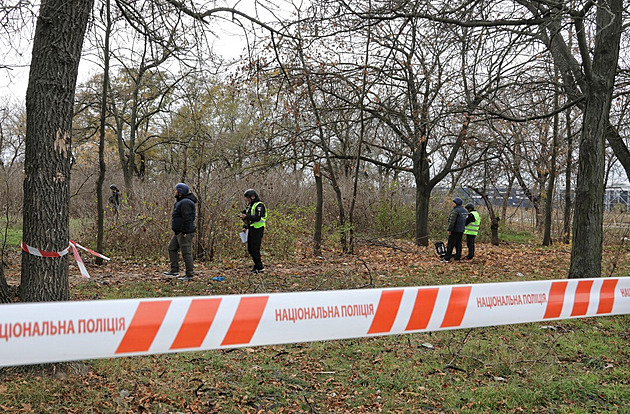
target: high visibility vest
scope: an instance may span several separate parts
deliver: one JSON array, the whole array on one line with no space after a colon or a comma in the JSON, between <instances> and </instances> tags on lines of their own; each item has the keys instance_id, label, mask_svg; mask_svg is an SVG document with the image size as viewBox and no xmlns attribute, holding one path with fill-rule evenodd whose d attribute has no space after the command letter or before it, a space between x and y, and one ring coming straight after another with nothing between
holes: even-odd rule
<instances>
[{"instance_id":1,"label":"high visibility vest","mask_svg":"<svg viewBox=\"0 0 630 414\"><path fill-rule=\"evenodd\" d=\"M475 221L472 222L468 224L465 228L464 234L477 236L476 235L478 234L480 225L480 221L481 221L479 213L475 210L474 210L470 212L475 217Z\"/></svg>"},{"instance_id":2,"label":"high visibility vest","mask_svg":"<svg viewBox=\"0 0 630 414\"><path fill-rule=\"evenodd\" d=\"M265 207L265 215L258 221L251 223L251 227L256 228L258 228L265 227L266 223L267 215L267 210ZM253 204L250 211L250 215L254 215L255 210L258 205L259 204L263 203L260 201Z\"/></svg>"}]
</instances>

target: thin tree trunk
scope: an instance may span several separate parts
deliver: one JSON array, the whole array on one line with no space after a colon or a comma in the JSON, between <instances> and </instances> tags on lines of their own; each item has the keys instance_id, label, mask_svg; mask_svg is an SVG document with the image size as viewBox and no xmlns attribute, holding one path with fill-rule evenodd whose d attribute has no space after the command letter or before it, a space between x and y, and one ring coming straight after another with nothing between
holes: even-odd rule
<instances>
[{"instance_id":1,"label":"thin tree trunk","mask_svg":"<svg viewBox=\"0 0 630 414\"><path fill-rule=\"evenodd\" d=\"M314 256L321 256L322 238L323 214L323 186L319 163L314 164L314 173L316 188L316 200L315 223L313 236Z\"/></svg>"},{"instance_id":2,"label":"thin tree trunk","mask_svg":"<svg viewBox=\"0 0 630 414\"><path fill-rule=\"evenodd\" d=\"M326 142L320 115L314 96L313 89L314 89L306 61L301 43L298 46L298 52L300 60L304 69L304 74L307 84L307 89L309 100L316 122L320 143L324 152L329 175L329 179L335 192L339 213L340 240L342 247L342 252L348 253L348 245L346 227L346 220L342 194L339 186L331 159L328 145Z\"/></svg>"},{"instance_id":3,"label":"thin tree trunk","mask_svg":"<svg viewBox=\"0 0 630 414\"><path fill-rule=\"evenodd\" d=\"M559 104L558 101L559 93L557 83L559 78L558 74L558 70L556 67L555 72L556 74L554 80L554 99L553 103L554 109L553 126L552 149L549 178L546 195L544 227L543 246L550 246L552 243L552 239L551 235L553 216L553 201L555 181L556 171L556 165L558 144L559 116L557 112Z\"/></svg>"},{"instance_id":4,"label":"thin tree trunk","mask_svg":"<svg viewBox=\"0 0 630 414\"><path fill-rule=\"evenodd\" d=\"M197 173L196 180L196 194L199 200L197 206L197 225L198 229L196 233L196 257L202 258L207 261L212 261L213 257L213 253L212 249L208 250L205 243L205 235L208 234L206 227L210 225L206 222L205 204L204 200L208 200L208 186L204 183L202 185L202 167L203 163L199 163L196 168ZM201 141L197 150L200 161L205 159L205 142ZM214 237L210 232L209 237ZM210 244L212 247L212 240Z\"/></svg>"},{"instance_id":5,"label":"thin tree trunk","mask_svg":"<svg viewBox=\"0 0 630 414\"><path fill-rule=\"evenodd\" d=\"M71 137L74 97L82 46L89 15L93 5L93 0L49 0L42 2L36 27L26 100L27 115L23 218L23 241L30 246L47 251L61 251L67 248L69 243L69 191L71 148ZM68 267L68 255L58 258L45 258L22 252L22 275L20 293L21 300L26 302L64 300L69 300Z\"/></svg>"},{"instance_id":6,"label":"thin tree trunk","mask_svg":"<svg viewBox=\"0 0 630 414\"><path fill-rule=\"evenodd\" d=\"M508 185L502 199L501 221L505 222L507 215L507 209L513 186L515 178L513 174L509 178Z\"/></svg>"},{"instance_id":7,"label":"thin tree trunk","mask_svg":"<svg viewBox=\"0 0 630 414\"><path fill-rule=\"evenodd\" d=\"M1 264L0 265L0 303L10 303L12 300L11 290L7 282L5 277L3 268Z\"/></svg>"},{"instance_id":8,"label":"thin tree trunk","mask_svg":"<svg viewBox=\"0 0 630 414\"><path fill-rule=\"evenodd\" d=\"M106 22L104 48L103 52L104 56L104 68L102 89L99 137L99 174L96 185L97 205L97 240L96 247L98 252L103 252L104 228L104 213L103 190L103 184L105 179L106 167L104 156L105 148L105 133L109 76L109 69L110 55L109 46L112 24L110 10L110 0L105 0L105 6ZM103 258L97 257L96 262L99 266L103 264Z\"/></svg>"},{"instance_id":9,"label":"thin tree trunk","mask_svg":"<svg viewBox=\"0 0 630 414\"><path fill-rule=\"evenodd\" d=\"M357 152L354 171L353 190L351 204L349 210L350 237L349 242L349 250L350 254L354 254L354 212L356 203L361 162L361 152L365 136L365 98L368 92L367 81L367 68L369 56L371 33L369 26L365 51L365 55L363 75L363 84L360 102L360 126L359 141L357 145Z\"/></svg>"},{"instance_id":10,"label":"thin tree trunk","mask_svg":"<svg viewBox=\"0 0 630 414\"><path fill-rule=\"evenodd\" d=\"M567 244L570 242L571 234L571 219L572 201L571 194L572 188L571 184L572 176L572 162L573 140L571 124L571 118L570 114L571 110L567 110L566 115L567 146L567 154L565 180L565 200L563 224L563 243Z\"/></svg>"},{"instance_id":11,"label":"thin tree trunk","mask_svg":"<svg viewBox=\"0 0 630 414\"><path fill-rule=\"evenodd\" d=\"M7 237L8 233L8 228L10 221L9 213L10 209L9 204L7 203L4 211L5 215L5 226L2 230L3 236L3 242L0 248L0 303L11 303L13 298L11 294L11 290L6 280L4 273L4 261ZM5 179L4 183L6 187L6 194L10 194L10 188L8 179L5 175Z\"/></svg>"}]
</instances>

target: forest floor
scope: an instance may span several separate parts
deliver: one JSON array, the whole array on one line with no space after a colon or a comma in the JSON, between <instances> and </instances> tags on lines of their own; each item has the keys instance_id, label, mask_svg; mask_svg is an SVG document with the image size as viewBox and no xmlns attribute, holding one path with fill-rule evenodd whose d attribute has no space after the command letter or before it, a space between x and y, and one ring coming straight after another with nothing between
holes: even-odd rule
<instances>
[{"instance_id":1,"label":"forest floor","mask_svg":"<svg viewBox=\"0 0 630 414\"><path fill-rule=\"evenodd\" d=\"M0 410L9 413L42 412L87 413L276 413L469 412L543 412L547 413L628 412L627 403L630 399L630 317L626 315L528 324L346 340L86 361L63 369L44 367L33 369L7 368L0 371ZM235 294L457 284L556 279L566 278L570 261L570 245L546 247L515 243L496 246L478 242L476 257L470 261L440 263L433 247L416 247L412 242L388 240L361 240L352 256L329 250L314 258L306 248L283 262L264 255L266 272L256 275L249 274L250 263L245 251L242 259L210 263L196 263L195 279L187 283L161 274L167 269L166 260L155 262L115 258L104 266L88 265L92 279L82 279L71 257L70 279L72 300L81 300ZM605 246L602 276L630 276L630 248L623 246ZM18 253L8 257L7 279L12 286L19 283Z\"/></svg>"}]
</instances>

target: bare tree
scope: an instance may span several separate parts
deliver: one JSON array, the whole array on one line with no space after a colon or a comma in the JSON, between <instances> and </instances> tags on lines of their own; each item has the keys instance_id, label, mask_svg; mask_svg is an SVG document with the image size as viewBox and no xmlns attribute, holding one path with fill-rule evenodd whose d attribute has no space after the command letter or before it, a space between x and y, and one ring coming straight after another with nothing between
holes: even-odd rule
<instances>
[{"instance_id":1,"label":"bare tree","mask_svg":"<svg viewBox=\"0 0 630 414\"><path fill-rule=\"evenodd\" d=\"M9 286L4 274L6 252L8 247L7 242L12 218L19 212L19 195L12 186L21 173L21 161L24 155L24 136L23 132L24 118L23 110L15 105L7 105L0 109L0 213L0 224L0 238L2 242L0 246L0 303L11 303L14 293Z\"/></svg>"},{"instance_id":2,"label":"bare tree","mask_svg":"<svg viewBox=\"0 0 630 414\"><path fill-rule=\"evenodd\" d=\"M559 92L556 81L554 83L555 87L553 97L553 108L554 112L553 123L550 166L548 174L549 178L546 191L545 202L545 213L544 228L543 245L548 246L552 244L553 201L554 200L556 172L557 168L557 158L559 143L559 115L558 111L559 103ZM556 68L555 73L554 81L558 79L557 69Z\"/></svg>"},{"instance_id":3,"label":"bare tree","mask_svg":"<svg viewBox=\"0 0 630 414\"><path fill-rule=\"evenodd\" d=\"M105 178L106 169L105 156L105 142L106 128L108 89L110 82L109 76L110 70L110 41L113 23L112 18L110 0L104 0L102 12L102 18L104 22L103 45L102 49L103 57L103 75L101 99L99 126L99 147L98 145L99 174L96 185L97 203L97 232L96 245L97 251L102 252L104 247L104 214L103 191L103 185ZM97 262L100 266L103 262L103 259L98 257Z\"/></svg>"}]
</instances>

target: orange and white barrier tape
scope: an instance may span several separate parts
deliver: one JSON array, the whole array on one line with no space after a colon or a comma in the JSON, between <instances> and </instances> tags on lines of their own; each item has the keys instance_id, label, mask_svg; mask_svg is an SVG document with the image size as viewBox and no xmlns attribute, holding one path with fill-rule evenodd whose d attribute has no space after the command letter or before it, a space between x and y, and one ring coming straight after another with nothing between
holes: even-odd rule
<instances>
[{"instance_id":1,"label":"orange and white barrier tape","mask_svg":"<svg viewBox=\"0 0 630 414\"><path fill-rule=\"evenodd\" d=\"M22 250L36 256L48 258L57 258L66 255L69 251L71 249L76 260L82 276L84 278L90 278L88 271L77 249L77 247L86 251L93 255L109 261L111 259L101 254L83 246L71 240L70 239L68 248L58 252L45 251L29 246L23 240L21 246Z\"/></svg>"},{"instance_id":2,"label":"orange and white barrier tape","mask_svg":"<svg viewBox=\"0 0 630 414\"><path fill-rule=\"evenodd\" d=\"M630 277L536 281L421 287L218 296L36 303L0 305L0 366L5 366L88 359L304 342L490 326L630 313Z\"/></svg>"}]
</instances>

